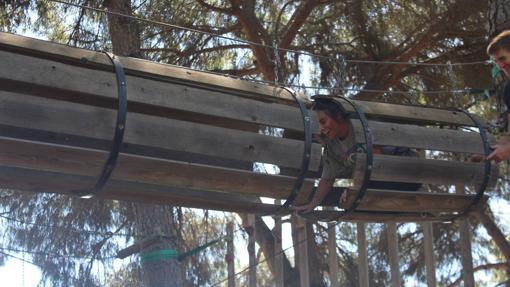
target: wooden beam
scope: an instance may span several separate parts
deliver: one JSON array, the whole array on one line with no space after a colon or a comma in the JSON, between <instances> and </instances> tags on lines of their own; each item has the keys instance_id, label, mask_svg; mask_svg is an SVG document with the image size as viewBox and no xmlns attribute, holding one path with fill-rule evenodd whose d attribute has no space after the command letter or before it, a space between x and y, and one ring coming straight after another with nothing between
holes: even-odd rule
<instances>
[{"instance_id":1,"label":"wooden beam","mask_svg":"<svg viewBox=\"0 0 510 287\"><path fill-rule=\"evenodd\" d=\"M248 279L249 277L249 282L248 287L257 287L257 261L255 248L256 236L256 226L255 221L256 219L254 214L248 214L247 218L248 220L248 247L249 263L249 268L248 272L249 274Z\"/></svg>"},{"instance_id":2,"label":"wooden beam","mask_svg":"<svg viewBox=\"0 0 510 287\"><path fill-rule=\"evenodd\" d=\"M135 155L129 155L120 153L116 168L112 174L112 179L173 187L247 194L286 199L292 190L295 178L284 176L263 174L241 170L221 168L210 166L153 158ZM80 148L0 137L0 164L17 167L88 176L94 176L99 174L108 152L91 149ZM305 203L313 186L313 180L307 180L296 200L296 204Z\"/></svg>"},{"instance_id":3,"label":"wooden beam","mask_svg":"<svg viewBox=\"0 0 510 287\"><path fill-rule=\"evenodd\" d=\"M357 229L358 253L358 265L359 287L369 287L369 271L368 260L365 229L365 223L356 223Z\"/></svg>"},{"instance_id":4,"label":"wooden beam","mask_svg":"<svg viewBox=\"0 0 510 287\"><path fill-rule=\"evenodd\" d=\"M459 231L460 237L459 241L461 254L462 274L463 281L465 287L475 287L474 272L472 253L471 240L471 236L470 225L468 219L464 219L459 221ZM456 192L460 194L465 194L465 186L461 185L456 185Z\"/></svg>"},{"instance_id":5,"label":"wooden beam","mask_svg":"<svg viewBox=\"0 0 510 287\"><path fill-rule=\"evenodd\" d=\"M330 287L340 287L339 276L339 269L338 262L336 234L336 223L329 222L327 225L328 227L328 255L329 271Z\"/></svg>"},{"instance_id":6,"label":"wooden beam","mask_svg":"<svg viewBox=\"0 0 510 287\"><path fill-rule=\"evenodd\" d=\"M277 97L273 97L274 88L271 86L239 79L224 75L198 71L166 64L161 64L141 59L117 56L124 67L126 74L161 80L171 81L177 83L184 83L209 89L229 93L233 93L242 96L262 99L265 101L275 101L284 102L293 105L294 101L290 94L285 90L278 90ZM50 59L79 66L83 66L110 71L113 69L110 61L104 53L87 50L22 36L0 32L0 49L12 52L46 59Z\"/></svg>"},{"instance_id":7,"label":"wooden beam","mask_svg":"<svg viewBox=\"0 0 510 287\"><path fill-rule=\"evenodd\" d=\"M379 145L384 145L406 147L429 150L438 151L484 154L483 142L479 133L471 131L434 127L428 127L406 124L399 124L388 122L371 121L369 123L370 130L373 136L373 143ZM353 125L357 142L364 142L364 138L363 129L360 122L356 120L351 120Z\"/></svg>"},{"instance_id":8,"label":"wooden beam","mask_svg":"<svg viewBox=\"0 0 510 287\"><path fill-rule=\"evenodd\" d=\"M205 123L215 123L241 129L250 124L252 128L258 125L264 125L284 128L303 132L302 115L296 105L288 105L275 103L268 99L257 99L243 97L231 92L208 90L186 82L180 83L168 82L131 76L127 76L126 80L130 110L144 113L161 115L172 118L188 120ZM117 99L115 74L111 71L104 71L66 64L46 59L37 58L0 50L0 57L4 59L0 75L3 90L82 103L90 105L105 105L109 102L112 107Z\"/></svg>"},{"instance_id":9,"label":"wooden beam","mask_svg":"<svg viewBox=\"0 0 510 287\"><path fill-rule=\"evenodd\" d=\"M372 119L381 119L390 120L406 124L412 123L433 124L447 124L465 126L474 126L473 121L465 114L458 111L435 108L419 106L392 104L378 102L358 101L354 102L359 105L367 116ZM347 112L351 113L355 112L353 106L341 99L340 101Z\"/></svg>"},{"instance_id":10,"label":"wooden beam","mask_svg":"<svg viewBox=\"0 0 510 287\"><path fill-rule=\"evenodd\" d=\"M245 161L270 163L300 169L301 165L304 141L267 136L259 134L163 118L134 113L129 113L124 138L124 143L129 144L182 152L190 154L198 154ZM27 128L96 139L110 141L113 136L116 112L108 109L10 93L0 92L0 124L22 128ZM316 170L319 166L321 149L320 145L316 144L312 147L310 170Z\"/></svg>"},{"instance_id":11,"label":"wooden beam","mask_svg":"<svg viewBox=\"0 0 510 287\"><path fill-rule=\"evenodd\" d=\"M426 217L421 213L384 212L364 211L355 211L343 216L339 211L330 211L324 210L322 211L316 211L305 216L308 220L327 221L335 221L358 222L366 223L375 222L379 223L398 222L425 222L429 221L436 222L440 222L451 221L454 216L450 214L441 215L437 215L433 217Z\"/></svg>"},{"instance_id":12,"label":"wooden beam","mask_svg":"<svg viewBox=\"0 0 510 287\"><path fill-rule=\"evenodd\" d=\"M153 185L113 180L110 180L98 198L132 201L156 204L179 206L235 212L244 212L248 210L254 213L261 214L272 214L277 211L278 206L254 202L243 197L229 195L222 193L214 193L198 190L171 188ZM0 166L0 188L34 192L43 192L60 193L69 195L72 190L79 190L93 186L95 177L73 175L51 172L20 168Z\"/></svg>"},{"instance_id":13,"label":"wooden beam","mask_svg":"<svg viewBox=\"0 0 510 287\"><path fill-rule=\"evenodd\" d=\"M300 285L302 287L310 287L310 275L308 247L307 226L306 222L302 217L297 217L297 222L296 226L297 230L297 238L298 242L296 242L297 246L297 252L299 253L298 260L299 258L298 267L299 265Z\"/></svg>"},{"instance_id":14,"label":"wooden beam","mask_svg":"<svg viewBox=\"0 0 510 287\"><path fill-rule=\"evenodd\" d=\"M282 216L274 216L275 225L273 231L274 237L273 235L274 241L274 255L275 253L274 260L275 269L274 276L274 281L275 287L285 287L284 277L285 279L284 272L284 255L282 247ZM275 200L275 205L281 205L283 201L279 200Z\"/></svg>"},{"instance_id":15,"label":"wooden beam","mask_svg":"<svg viewBox=\"0 0 510 287\"><path fill-rule=\"evenodd\" d=\"M437 287L436 275L435 260L434 256L433 237L433 230L431 222L421 223L424 235L424 251L426 271L427 285L429 287Z\"/></svg>"},{"instance_id":16,"label":"wooden beam","mask_svg":"<svg viewBox=\"0 0 510 287\"><path fill-rule=\"evenodd\" d=\"M235 263L234 242L234 227L233 222L228 222L227 225L227 252L226 256L228 277L227 287L235 287Z\"/></svg>"},{"instance_id":17,"label":"wooden beam","mask_svg":"<svg viewBox=\"0 0 510 287\"><path fill-rule=\"evenodd\" d=\"M482 182L484 175L484 163L465 162L446 160L425 159L421 158L375 154L374 156L371 180L387 181L394 182L413 182L433 184L451 185L455 184L478 185ZM365 170L366 160L366 155L362 153L357 153L356 166L353 178L355 178L355 188L359 185ZM496 165L492 165L491 174L491 178L489 184L489 189L495 185L498 172Z\"/></svg>"},{"instance_id":18,"label":"wooden beam","mask_svg":"<svg viewBox=\"0 0 510 287\"><path fill-rule=\"evenodd\" d=\"M404 191L380 190L374 190L370 189L365 192L364 196L356 210L375 211L415 212L431 213L452 212L459 212L470 206L476 195L440 193ZM350 206L348 202L340 206L347 209ZM487 195L482 199L482 205L487 199Z\"/></svg>"},{"instance_id":19,"label":"wooden beam","mask_svg":"<svg viewBox=\"0 0 510 287\"><path fill-rule=\"evenodd\" d=\"M401 287L400 280L399 260L398 239L398 235L396 225L393 221L392 223L387 223L387 229L388 251L389 259L391 274L391 287Z\"/></svg>"}]
</instances>

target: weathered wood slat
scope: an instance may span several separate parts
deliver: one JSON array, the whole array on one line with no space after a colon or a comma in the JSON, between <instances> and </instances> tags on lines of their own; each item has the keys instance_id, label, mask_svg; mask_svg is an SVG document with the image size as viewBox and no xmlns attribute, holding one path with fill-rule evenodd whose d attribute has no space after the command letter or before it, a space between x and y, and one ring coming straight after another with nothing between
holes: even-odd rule
<instances>
[{"instance_id":1,"label":"weathered wood slat","mask_svg":"<svg viewBox=\"0 0 510 287\"><path fill-rule=\"evenodd\" d=\"M476 185L481 184L484 174L484 163L478 163L438 160L399 156L392 156L376 154L374 157L374 162L371 176L371 180L399 182L418 182L432 184L437 184L450 185L457 184ZM354 172L355 185L359 186L361 180L365 170L366 154L358 153L356 168ZM489 186L494 186L497 178L497 166L492 165L491 177Z\"/></svg>"},{"instance_id":2,"label":"weathered wood slat","mask_svg":"<svg viewBox=\"0 0 510 287\"><path fill-rule=\"evenodd\" d=\"M362 109L365 114L370 118L385 119L395 121L402 123L422 123L445 124L468 126L473 126L474 124L472 120L465 114L461 112L427 107L383 103L377 102L355 101ZM344 100L339 100L344 103L343 106L348 113L355 113L354 108Z\"/></svg>"},{"instance_id":3,"label":"weathered wood slat","mask_svg":"<svg viewBox=\"0 0 510 287\"><path fill-rule=\"evenodd\" d=\"M222 125L239 126L240 129L246 129L242 124L265 125L286 128L303 132L302 116L297 106L284 105L272 102L240 97L234 94L216 91L211 91L181 83L170 83L131 76L127 76L126 80L130 110L139 110L148 113L157 113L166 117L190 119L201 122L216 122ZM0 72L0 80L4 89L40 96L55 97L69 101L79 101L93 106L105 101L113 101L117 99L115 73L111 72L84 68L48 60L21 55L0 50L0 56L3 60ZM140 107L135 105L148 105L154 108Z\"/></svg>"},{"instance_id":4,"label":"weathered wood slat","mask_svg":"<svg viewBox=\"0 0 510 287\"><path fill-rule=\"evenodd\" d=\"M321 210L323 211L316 211L310 214L306 215L306 218L310 220L329 221L338 221L371 222L377 222L381 223L392 222L420 222L431 221L438 222L451 221L453 216L451 215L441 215L434 217L425 217L418 213L376 213L372 212L356 211L344 216L340 217L341 212L335 211Z\"/></svg>"},{"instance_id":5,"label":"weathered wood slat","mask_svg":"<svg viewBox=\"0 0 510 287\"><path fill-rule=\"evenodd\" d=\"M253 172L222 168L132 155L120 154L116 168L112 174L112 179L149 184L191 189L204 190L270 197L284 199L288 197L294 184L295 178L284 176L262 174ZM97 176L101 170L107 156L107 152L90 149L79 148L0 137L0 165L33 169L52 172L73 174L83 176ZM313 180L307 180L304 184L302 191L296 200L296 205L305 202L313 187ZM95 182L91 182L86 186L82 186L81 189L92 187Z\"/></svg>"},{"instance_id":6,"label":"weathered wood slat","mask_svg":"<svg viewBox=\"0 0 510 287\"><path fill-rule=\"evenodd\" d=\"M168 80L178 83L186 83L191 85L200 86L212 90L223 91L229 93L234 93L240 96L259 98L265 101L284 101L292 105L294 101L289 93L285 90L281 90L277 93L278 97L272 97L274 90L272 86L256 83L227 76L204 72L194 70L165 64L161 64L145 60L125 57L117 57L125 69L127 74ZM0 49L8 51L50 59L54 59L63 62L73 63L74 65L99 67L104 70L111 71L111 63L103 53L77 48L55 43L7 33L0 32Z\"/></svg>"},{"instance_id":7,"label":"weathered wood slat","mask_svg":"<svg viewBox=\"0 0 510 287\"><path fill-rule=\"evenodd\" d=\"M270 163L293 168L300 168L304 142L297 140L287 139L193 123L170 119L134 113L129 113L127 119L124 142L133 144L177 151L245 161ZM88 137L110 141L113 136L113 127L116 115L115 111L103 108L5 92L0 92L0 124L24 128L36 129L58 133ZM320 155L321 149L318 144L313 144L309 170L317 170L320 163Z\"/></svg>"},{"instance_id":8,"label":"weathered wood slat","mask_svg":"<svg viewBox=\"0 0 510 287\"><path fill-rule=\"evenodd\" d=\"M278 207L273 205L250 201L247 196L240 197L236 195L188 189L182 189L130 182L112 180L105 187L104 191L99 198L140 202L158 204L217 210L235 212L244 212L248 210L258 214L270 214L275 212ZM83 176L36 170L12 167L0 166L0 188L34 192L46 192L68 194L72 190L81 189L94 180L94 177Z\"/></svg>"},{"instance_id":9,"label":"weathered wood slat","mask_svg":"<svg viewBox=\"0 0 510 287\"><path fill-rule=\"evenodd\" d=\"M426 127L414 125L398 124L386 122L369 121L369 125L373 138L373 144L396 146L430 150L467 153L471 153L484 154L483 144L479 133L459 130L444 129L433 127ZM356 135L357 142L364 141L363 129L359 121L353 120L352 122Z\"/></svg>"},{"instance_id":10,"label":"weathered wood slat","mask_svg":"<svg viewBox=\"0 0 510 287\"><path fill-rule=\"evenodd\" d=\"M409 192L385 190L370 190L369 188L366 192L362 200L356 210L373 211L415 212L429 212L434 214L444 212L456 212L461 211L468 207L472 202L474 198L474 195L462 195L441 193L419 192ZM347 204L340 206L343 208L348 208Z\"/></svg>"}]
</instances>

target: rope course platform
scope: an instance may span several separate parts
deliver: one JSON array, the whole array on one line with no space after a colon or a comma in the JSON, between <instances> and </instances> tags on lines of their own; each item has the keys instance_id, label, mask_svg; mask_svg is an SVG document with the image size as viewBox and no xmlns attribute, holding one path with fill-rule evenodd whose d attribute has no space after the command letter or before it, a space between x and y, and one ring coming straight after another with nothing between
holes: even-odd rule
<instances>
[{"instance_id":1,"label":"rope course platform","mask_svg":"<svg viewBox=\"0 0 510 287\"><path fill-rule=\"evenodd\" d=\"M126 124L120 127L124 132L115 165L107 182L94 192L95 197L238 212L248 212L261 215L290 212L288 207L261 203L260 196L284 200L294 196L292 204L303 204L307 202L319 173L321 150L319 142L308 143L309 132L304 121L303 104L310 106L304 95L294 95L290 89L246 81L235 78L127 57L116 57L116 61L123 67L127 102ZM0 33L0 178L0 188L69 194L95 186L109 156L114 131L120 129L117 119L119 102L117 74L113 71L111 59L104 53L81 49L6 33ZM319 210L307 217L318 220L372 221L415 221L451 219L486 201L483 192L496 184L497 168L486 164L455 160L405 157L371 154L366 147L364 152L357 153L351 200L336 210ZM391 145L452 154L451 158L463 154L487 154L487 145L492 139L475 117L461 111L356 101L338 98L338 103L351 113L359 115L351 120L356 141L362 145ZM385 191L362 188L364 179L444 185L473 185L473 194L438 193L419 191ZM253 172L253 162L278 165L281 172L277 175ZM283 137L262 133L265 126L284 129ZM312 119L310 126L311 132L318 133L318 124ZM369 156L374 161L367 167Z\"/></svg>"}]
</instances>

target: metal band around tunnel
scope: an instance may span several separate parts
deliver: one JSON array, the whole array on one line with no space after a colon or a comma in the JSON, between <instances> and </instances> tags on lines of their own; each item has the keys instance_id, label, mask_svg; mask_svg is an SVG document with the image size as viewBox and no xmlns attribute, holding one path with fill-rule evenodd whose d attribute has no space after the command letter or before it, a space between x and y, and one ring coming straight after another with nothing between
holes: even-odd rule
<instances>
[{"instance_id":1,"label":"metal band around tunnel","mask_svg":"<svg viewBox=\"0 0 510 287\"><path fill-rule=\"evenodd\" d=\"M127 114L127 94L126 79L124 69L122 65L115 55L105 52L104 52L112 63L114 67L115 71L117 84L118 102L117 118L116 120L114 138L113 136L112 145L107 160L93 188L91 189L75 190L73 193L83 198L90 198L99 194L109 179L116 165L123 139L125 129Z\"/></svg>"},{"instance_id":2,"label":"metal band around tunnel","mask_svg":"<svg viewBox=\"0 0 510 287\"><path fill-rule=\"evenodd\" d=\"M476 195L470 205L461 212L453 217L452 220L454 220L463 216L469 212L472 207L476 206L481 199L485 191L490 180L491 166L491 161L485 160L484 163L484 175L482 183L480 185ZM466 111L461 109L454 109L467 115L473 122L478 129L481 137L484 149L485 155L486 157L491 153L488 137L486 133L486 129L482 125L480 121L477 118Z\"/></svg>"},{"instance_id":3,"label":"metal band around tunnel","mask_svg":"<svg viewBox=\"0 0 510 287\"><path fill-rule=\"evenodd\" d=\"M287 208L291 205L299 193L303 184L305 177L307 171L309 166L311 154L312 135L311 128L311 119L308 111L305 106L298 98L296 92L291 89L286 87L281 87L286 90L291 94L298 105L303 119L303 123L305 135L303 156L302 159L301 168L293 187L291 193L286 200L278 209L276 213L279 213L279 211Z\"/></svg>"}]
</instances>

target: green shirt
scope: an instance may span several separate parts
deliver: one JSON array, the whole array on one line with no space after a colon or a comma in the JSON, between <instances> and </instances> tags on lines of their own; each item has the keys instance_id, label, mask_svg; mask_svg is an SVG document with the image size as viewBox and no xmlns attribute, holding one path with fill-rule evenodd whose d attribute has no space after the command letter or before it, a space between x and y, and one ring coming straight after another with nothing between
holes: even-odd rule
<instances>
[{"instance_id":1,"label":"green shirt","mask_svg":"<svg viewBox=\"0 0 510 287\"><path fill-rule=\"evenodd\" d=\"M325 179L344 178L351 178L354 167L355 159L355 152L353 146L354 145L353 141L348 138L345 140L336 139L328 140L323 146L324 148L322 157L323 161L323 169L321 177Z\"/></svg>"}]
</instances>

